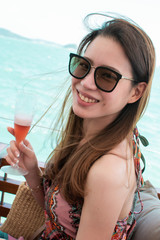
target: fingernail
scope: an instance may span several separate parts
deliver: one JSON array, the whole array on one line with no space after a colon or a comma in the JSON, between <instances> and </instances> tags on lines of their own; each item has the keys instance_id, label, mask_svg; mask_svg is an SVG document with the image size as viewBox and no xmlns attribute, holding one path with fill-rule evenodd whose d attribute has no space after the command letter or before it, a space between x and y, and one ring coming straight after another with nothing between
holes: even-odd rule
<instances>
[{"instance_id":1,"label":"fingernail","mask_svg":"<svg viewBox=\"0 0 160 240\"><path fill-rule=\"evenodd\" d=\"M16 164L20 163L19 162L19 160L16 160Z\"/></svg>"},{"instance_id":2,"label":"fingernail","mask_svg":"<svg viewBox=\"0 0 160 240\"><path fill-rule=\"evenodd\" d=\"M16 150L15 154L17 158L20 157L20 153L17 151Z\"/></svg>"},{"instance_id":3,"label":"fingernail","mask_svg":"<svg viewBox=\"0 0 160 240\"><path fill-rule=\"evenodd\" d=\"M19 163L19 159L15 158L14 159L15 164L18 164Z\"/></svg>"}]
</instances>

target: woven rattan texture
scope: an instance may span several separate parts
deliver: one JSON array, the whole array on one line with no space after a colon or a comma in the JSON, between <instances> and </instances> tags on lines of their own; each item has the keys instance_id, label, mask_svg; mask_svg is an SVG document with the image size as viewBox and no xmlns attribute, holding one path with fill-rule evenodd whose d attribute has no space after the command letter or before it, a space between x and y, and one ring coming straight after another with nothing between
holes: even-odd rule
<instances>
[{"instance_id":1,"label":"woven rattan texture","mask_svg":"<svg viewBox=\"0 0 160 240\"><path fill-rule=\"evenodd\" d=\"M22 183L19 187L11 209L4 224L0 227L0 230L7 233L16 238L17 238L23 235L24 239L29 240L30 238L36 230L44 224L44 213L43 209L39 206L33 197L31 192L28 187L25 183Z\"/></svg>"}]
</instances>

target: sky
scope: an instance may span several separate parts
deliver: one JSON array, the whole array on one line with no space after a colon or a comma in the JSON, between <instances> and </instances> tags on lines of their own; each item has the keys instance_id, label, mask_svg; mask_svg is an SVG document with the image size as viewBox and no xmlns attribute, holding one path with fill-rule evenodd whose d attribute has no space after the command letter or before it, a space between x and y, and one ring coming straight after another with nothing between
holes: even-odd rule
<instances>
[{"instance_id":1,"label":"sky","mask_svg":"<svg viewBox=\"0 0 160 240\"><path fill-rule=\"evenodd\" d=\"M156 50L157 60L157 65L160 65L160 56L158 56L160 52L160 30L159 26L160 22L160 0L96 0L0 0L0 27L30 38L41 39L55 42L59 44L66 44L73 43L78 44L86 33L83 23L83 20L86 15L93 12L115 12L126 16L130 18L143 28L153 41Z\"/></svg>"}]
</instances>

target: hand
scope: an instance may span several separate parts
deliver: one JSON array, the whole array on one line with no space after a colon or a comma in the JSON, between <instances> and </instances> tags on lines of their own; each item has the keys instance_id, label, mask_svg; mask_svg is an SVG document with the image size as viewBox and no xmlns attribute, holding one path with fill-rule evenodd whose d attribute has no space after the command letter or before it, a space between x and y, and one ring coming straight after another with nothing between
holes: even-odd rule
<instances>
[{"instance_id":1,"label":"hand","mask_svg":"<svg viewBox=\"0 0 160 240\"><path fill-rule=\"evenodd\" d=\"M25 139L25 140L17 145L15 141L11 141L10 143L10 147L7 148L7 152L8 154L6 157L7 162L11 165L13 166L18 163L18 165L29 172L32 172L37 171L38 166L38 162L32 147L28 140ZM14 136L14 129L10 127L7 127L8 131Z\"/></svg>"}]
</instances>

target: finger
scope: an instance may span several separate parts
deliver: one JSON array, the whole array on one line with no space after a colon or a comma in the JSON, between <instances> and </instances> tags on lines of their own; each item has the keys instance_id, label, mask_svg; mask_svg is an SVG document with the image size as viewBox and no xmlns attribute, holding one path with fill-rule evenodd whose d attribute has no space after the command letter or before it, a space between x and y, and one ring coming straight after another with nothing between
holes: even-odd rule
<instances>
[{"instance_id":1,"label":"finger","mask_svg":"<svg viewBox=\"0 0 160 240\"><path fill-rule=\"evenodd\" d=\"M15 135L14 128L10 127L7 127L8 132L12 134L14 137Z\"/></svg>"},{"instance_id":2,"label":"finger","mask_svg":"<svg viewBox=\"0 0 160 240\"><path fill-rule=\"evenodd\" d=\"M22 142L20 142L19 147L20 151L24 153L27 157L31 158L35 157L35 154L30 144L26 145ZM26 144L28 142L29 143L26 139L25 142Z\"/></svg>"},{"instance_id":3,"label":"finger","mask_svg":"<svg viewBox=\"0 0 160 240\"><path fill-rule=\"evenodd\" d=\"M15 141L12 141L10 142L10 146L12 153L16 156L14 157L19 158L20 154L20 151L18 149Z\"/></svg>"},{"instance_id":4,"label":"finger","mask_svg":"<svg viewBox=\"0 0 160 240\"><path fill-rule=\"evenodd\" d=\"M32 150L33 150L33 149L30 143L27 139L23 139L25 140L23 142L25 146Z\"/></svg>"},{"instance_id":5,"label":"finger","mask_svg":"<svg viewBox=\"0 0 160 240\"><path fill-rule=\"evenodd\" d=\"M20 161L17 159L17 162L14 162L9 156L8 154L5 158L9 165L10 164L12 166L16 166L14 165Z\"/></svg>"},{"instance_id":6,"label":"finger","mask_svg":"<svg viewBox=\"0 0 160 240\"><path fill-rule=\"evenodd\" d=\"M10 160L14 163L16 163L20 160L18 160L16 156L15 158L15 156L11 150L11 148L7 148L7 151L8 155L6 157L8 156Z\"/></svg>"}]
</instances>

